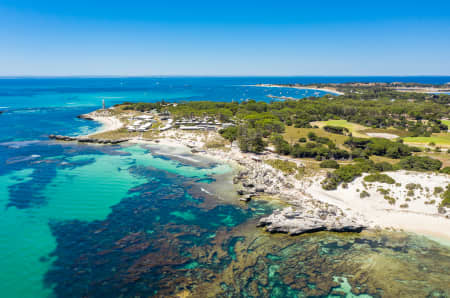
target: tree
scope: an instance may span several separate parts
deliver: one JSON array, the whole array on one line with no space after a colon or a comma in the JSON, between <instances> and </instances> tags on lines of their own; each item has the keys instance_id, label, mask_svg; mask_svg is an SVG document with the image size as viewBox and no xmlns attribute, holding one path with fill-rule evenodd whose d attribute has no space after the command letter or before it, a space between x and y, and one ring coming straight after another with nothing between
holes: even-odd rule
<instances>
[{"instance_id":1,"label":"tree","mask_svg":"<svg viewBox=\"0 0 450 298\"><path fill-rule=\"evenodd\" d=\"M275 148L275 151L280 154L288 155L290 152L290 146L288 142L284 140L283 136L282 136L279 134L274 133L271 138L270 141L274 144Z\"/></svg>"},{"instance_id":2,"label":"tree","mask_svg":"<svg viewBox=\"0 0 450 298\"><path fill-rule=\"evenodd\" d=\"M260 153L265 149L265 144L262 138L262 134L259 130L254 128L250 128L246 125L242 125L238 127L237 137L239 144L240 150L243 152L249 152Z\"/></svg>"},{"instance_id":3,"label":"tree","mask_svg":"<svg viewBox=\"0 0 450 298\"><path fill-rule=\"evenodd\" d=\"M233 142L237 139L238 132L238 128L234 126L233 126L222 129L219 132L223 138L224 138L230 142L230 146L232 146Z\"/></svg>"}]
</instances>

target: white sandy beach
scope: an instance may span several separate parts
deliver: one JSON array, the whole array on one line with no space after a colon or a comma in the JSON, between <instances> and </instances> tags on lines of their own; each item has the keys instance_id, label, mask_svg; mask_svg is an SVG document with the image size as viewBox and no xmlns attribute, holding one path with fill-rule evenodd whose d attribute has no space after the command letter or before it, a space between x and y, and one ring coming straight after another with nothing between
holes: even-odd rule
<instances>
[{"instance_id":1,"label":"white sandy beach","mask_svg":"<svg viewBox=\"0 0 450 298\"><path fill-rule=\"evenodd\" d=\"M101 115L98 113L93 112L89 114L89 117L94 121L99 122L102 126L95 132L88 135L86 136L89 136L100 133L116 130L121 128L124 126L122 122L116 117L115 116L111 116Z\"/></svg>"}]
</instances>

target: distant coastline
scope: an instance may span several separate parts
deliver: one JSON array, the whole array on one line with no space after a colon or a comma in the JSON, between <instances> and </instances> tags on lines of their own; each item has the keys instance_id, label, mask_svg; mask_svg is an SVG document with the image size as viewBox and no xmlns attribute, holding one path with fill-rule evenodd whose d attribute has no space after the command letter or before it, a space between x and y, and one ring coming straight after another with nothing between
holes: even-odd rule
<instances>
[{"instance_id":1,"label":"distant coastline","mask_svg":"<svg viewBox=\"0 0 450 298\"><path fill-rule=\"evenodd\" d=\"M289 88L306 90L310 90L321 91L334 94L337 95L344 95L344 93L336 90L337 89L326 87L328 88L320 88L313 86L293 86L277 84L258 84L256 85L251 85L249 86L259 87L278 88Z\"/></svg>"}]
</instances>

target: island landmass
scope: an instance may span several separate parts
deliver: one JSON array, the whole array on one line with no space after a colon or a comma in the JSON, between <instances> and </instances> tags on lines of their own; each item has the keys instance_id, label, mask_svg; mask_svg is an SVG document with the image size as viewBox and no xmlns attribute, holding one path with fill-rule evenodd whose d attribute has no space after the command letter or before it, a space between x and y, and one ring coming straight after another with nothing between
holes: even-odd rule
<instances>
[{"instance_id":1,"label":"island landmass","mask_svg":"<svg viewBox=\"0 0 450 298\"><path fill-rule=\"evenodd\" d=\"M307 88L335 93L298 100L290 99L269 103L250 100L239 103L209 102L147 103L125 103L80 116L103 124L101 131L86 136L74 137L50 135L50 139L104 144L133 143L156 143L190 148L192 154L200 154L231 165L237 170L233 179L234 199L244 203L253 200L278 200L287 206L262 219L257 224L270 232L280 232L294 235L325 230L340 232L359 232L365 229L386 229L403 230L450 240L450 135L448 131L450 108L450 95L439 93L404 92L393 88L423 88L412 84L404 85L372 83L316 85ZM269 85L280 87L287 85Z\"/></svg>"}]
</instances>

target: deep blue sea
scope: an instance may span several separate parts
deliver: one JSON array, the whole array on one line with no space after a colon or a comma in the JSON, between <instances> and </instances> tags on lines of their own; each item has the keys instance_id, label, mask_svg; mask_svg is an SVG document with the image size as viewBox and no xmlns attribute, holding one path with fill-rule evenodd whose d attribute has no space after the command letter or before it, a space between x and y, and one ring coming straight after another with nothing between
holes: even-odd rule
<instances>
[{"instance_id":1,"label":"deep blue sea","mask_svg":"<svg viewBox=\"0 0 450 298\"><path fill-rule=\"evenodd\" d=\"M251 99L270 102L275 97L292 97L323 96L323 91L248 86L263 83L316 83L356 81L442 83L450 82L450 77L240 77L226 78L176 77L146 78L0 78L0 260L0 285L3 297L141 297L154 296L291 297L305 296L328 297L379 297L394 293L404 296L413 293L443 297L450 295L449 249L422 237L403 234L356 234L340 235L329 233L291 237L284 235L270 235L255 227L257 218L281 206L274 202L256 201L246 205L221 198L221 192L231 184L232 168L197 156L191 161L176 160L162 153L173 149L159 146L102 146L50 142L48 134L79 135L96 131L100 124L75 117L99 108L103 98L108 106L127 101L240 101Z\"/></svg>"}]
</instances>

